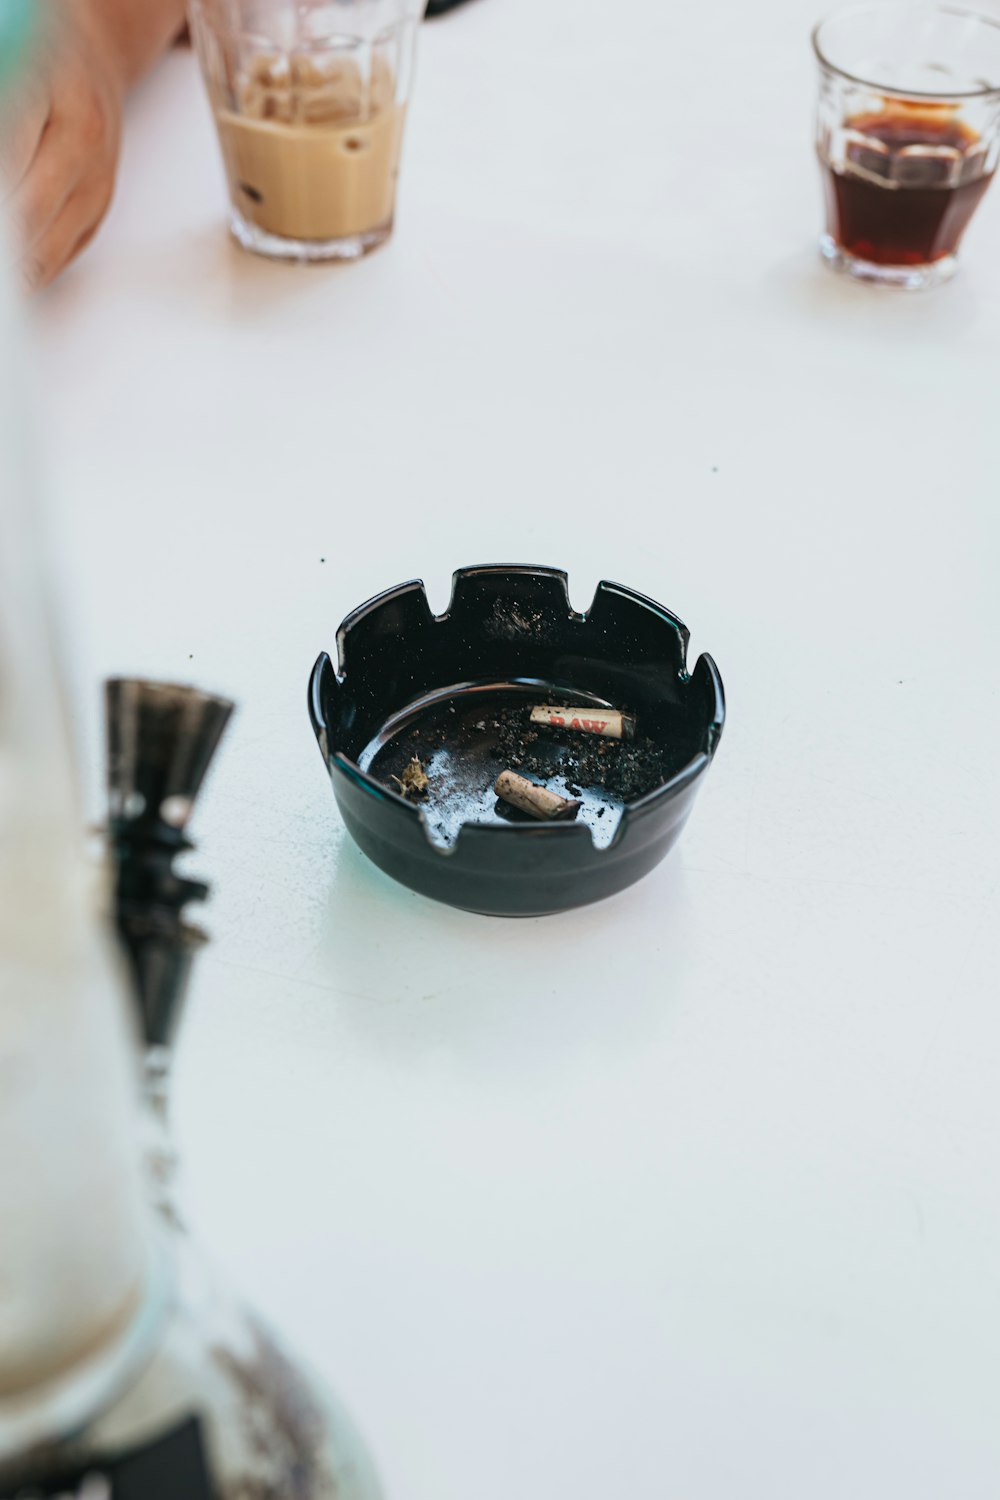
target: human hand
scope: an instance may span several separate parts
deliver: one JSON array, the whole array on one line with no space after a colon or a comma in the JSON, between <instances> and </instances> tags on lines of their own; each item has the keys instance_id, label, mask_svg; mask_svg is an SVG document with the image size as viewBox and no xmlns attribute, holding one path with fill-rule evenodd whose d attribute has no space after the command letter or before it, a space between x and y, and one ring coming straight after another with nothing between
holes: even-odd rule
<instances>
[{"instance_id":1,"label":"human hand","mask_svg":"<svg viewBox=\"0 0 1000 1500\"><path fill-rule=\"evenodd\" d=\"M34 57L0 116L0 174L23 279L30 289L39 289L53 280L93 238L111 203L120 145L122 108L125 90L120 64L110 38L102 37L93 0L55 0L48 8L43 34L36 42Z\"/></svg>"}]
</instances>

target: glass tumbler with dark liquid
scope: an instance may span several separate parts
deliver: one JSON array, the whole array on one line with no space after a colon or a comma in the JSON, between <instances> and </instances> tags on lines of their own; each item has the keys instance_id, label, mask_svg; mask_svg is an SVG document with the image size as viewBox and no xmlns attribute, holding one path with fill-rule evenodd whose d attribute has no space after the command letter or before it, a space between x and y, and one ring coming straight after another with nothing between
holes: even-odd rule
<instances>
[{"instance_id":1,"label":"glass tumbler with dark liquid","mask_svg":"<svg viewBox=\"0 0 1000 1500\"><path fill-rule=\"evenodd\" d=\"M936 285L954 274L961 240L994 175L1000 150L1000 21L968 12L905 2L856 5L836 13L818 25L812 37L821 72L817 144L826 197L827 222L820 249L830 265L859 279L914 289Z\"/></svg>"}]
</instances>

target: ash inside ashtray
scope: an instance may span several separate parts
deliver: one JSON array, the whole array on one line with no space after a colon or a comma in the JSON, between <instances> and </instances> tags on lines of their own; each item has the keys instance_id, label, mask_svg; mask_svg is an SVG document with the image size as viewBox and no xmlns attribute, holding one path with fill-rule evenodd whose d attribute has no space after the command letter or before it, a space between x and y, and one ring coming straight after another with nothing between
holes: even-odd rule
<instances>
[{"instance_id":1,"label":"ash inside ashtray","mask_svg":"<svg viewBox=\"0 0 1000 1500\"><path fill-rule=\"evenodd\" d=\"M498 742L500 755L507 766L537 777L549 775L554 751L558 752L558 769L574 796L573 785L602 790L622 801L634 801L652 791L668 777L663 748L640 734L633 740L606 738L599 734L552 727L538 728L531 722L531 708L518 711L506 710L498 719Z\"/></svg>"},{"instance_id":2,"label":"ash inside ashtray","mask_svg":"<svg viewBox=\"0 0 1000 1500\"><path fill-rule=\"evenodd\" d=\"M531 696L514 689L467 690L446 701L439 700L393 726L369 745L359 758L360 767L396 793L415 759L428 779L418 802L430 836L445 847L454 842L463 824L492 824L533 821L531 814L497 797L496 782L506 770L527 778L561 798L580 803L575 821L587 825L598 847L612 843L625 803L637 800L670 778L688 758L684 746L658 744L644 734L641 715L634 723L634 738L608 738L609 714L598 705L586 706L588 731L553 724L561 695ZM623 721L633 733L627 704L616 705L610 722ZM544 723L531 721L541 705L547 709Z\"/></svg>"}]
</instances>

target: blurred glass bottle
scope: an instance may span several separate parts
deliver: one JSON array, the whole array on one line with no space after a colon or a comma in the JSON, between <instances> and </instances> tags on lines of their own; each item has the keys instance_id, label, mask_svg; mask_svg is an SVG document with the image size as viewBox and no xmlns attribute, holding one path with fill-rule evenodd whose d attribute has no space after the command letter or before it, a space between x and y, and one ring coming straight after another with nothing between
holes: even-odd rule
<instances>
[{"instance_id":1,"label":"blurred glass bottle","mask_svg":"<svg viewBox=\"0 0 1000 1500\"><path fill-rule=\"evenodd\" d=\"M140 1150L138 1048L128 1023L123 971L97 913L92 877L80 847L78 804L51 623L24 430L17 399L23 374L18 355L20 317L5 254L0 252L0 1226L0 1499L73 1495L82 1500L377 1500L379 1490L369 1461L345 1414L283 1353L268 1331L240 1305L217 1295L162 1214L153 1210ZM0 29L0 88L9 69L15 0L3 0Z\"/></svg>"}]
</instances>

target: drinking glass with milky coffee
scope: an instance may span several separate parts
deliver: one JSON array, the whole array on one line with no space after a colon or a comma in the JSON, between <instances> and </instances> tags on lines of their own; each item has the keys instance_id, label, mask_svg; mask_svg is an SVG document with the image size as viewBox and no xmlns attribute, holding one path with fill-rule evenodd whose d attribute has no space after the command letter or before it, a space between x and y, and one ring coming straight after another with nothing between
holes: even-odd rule
<instances>
[{"instance_id":1,"label":"drinking glass with milky coffee","mask_svg":"<svg viewBox=\"0 0 1000 1500\"><path fill-rule=\"evenodd\" d=\"M392 233L400 160L422 0L191 0L192 31L216 122L229 187L231 232L243 247L266 256L303 261L351 260L381 245Z\"/></svg>"}]
</instances>

